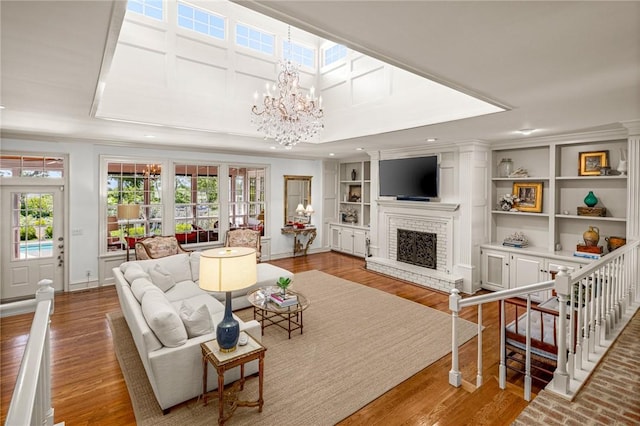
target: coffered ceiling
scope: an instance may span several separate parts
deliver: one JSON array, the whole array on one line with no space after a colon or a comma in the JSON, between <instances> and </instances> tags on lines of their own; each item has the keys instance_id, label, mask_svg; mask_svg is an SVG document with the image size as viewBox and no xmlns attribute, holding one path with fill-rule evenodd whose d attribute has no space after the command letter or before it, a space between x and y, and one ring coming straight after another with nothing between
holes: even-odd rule
<instances>
[{"instance_id":1,"label":"coffered ceiling","mask_svg":"<svg viewBox=\"0 0 640 426\"><path fill-rule=\"evenodd\" d=\"M523 128L537 129L533 137L620 127L619 122L640 118L640 2L475 2L393 1L237 1L236 3L404 69L506 108L505 112L318 144L301 144L285 155L322 158L335 151L337 158L353 156L357 147L374 150L421 146L431 136L444 144L475 140L495 142L525 137L514 133ZM126 4L120 1L1 1L1 41L1 125L3 137L26 137L50 140L97 140L109 143L193 146L265 155L265 141L258 137L100 120L94 117L114 51ZM412 104L401 106L410 112ZM372 113L372 124L378 118Z\"/></svg>"}]
</instances>

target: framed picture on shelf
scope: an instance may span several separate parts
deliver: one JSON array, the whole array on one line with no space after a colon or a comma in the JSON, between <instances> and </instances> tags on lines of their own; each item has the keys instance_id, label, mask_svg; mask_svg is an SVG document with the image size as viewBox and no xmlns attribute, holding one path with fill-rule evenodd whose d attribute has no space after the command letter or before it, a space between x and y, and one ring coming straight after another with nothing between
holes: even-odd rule
<instances>
[{"instance_id":1,"label":"framed picture on shelf","mask_svg":"<svg viewBox=\"0 0 640 426\"><path fill-rule=\"evenodd\" d=\"M513 183L513 194L520 200L514 203L514 208L522 212L533 212L538 213L542 212L543 182L519 182L517 183Z\"/></svg>"},{"instance_id":2,"label":"framed picture on shelf","mask_svg":"<svg viewBox=\"0 0 640 426\"><path fill-rule=\"evenodd\" d=\"M348 201L353 202L359 202L361 198L361 186L359 185L350 185L349 188L349 194Z\"/></svg>"},{"instance_id":3,"label":"framed picture on shelf","mask_svg":"<svg viewBox=\"0 0 640 426\"><path fill-rule=\"evenodd\" d=\"M609 153L608 149L603 151L581 152L579 154L579 176L592 176L601 174L600 169L609 165Z\"/></svg>"}]
</instances>

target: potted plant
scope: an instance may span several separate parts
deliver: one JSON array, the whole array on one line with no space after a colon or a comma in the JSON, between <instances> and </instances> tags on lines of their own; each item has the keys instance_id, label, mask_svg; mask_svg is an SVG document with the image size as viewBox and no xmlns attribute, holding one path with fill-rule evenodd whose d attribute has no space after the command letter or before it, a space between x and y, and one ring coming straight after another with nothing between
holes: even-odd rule
<instances>
[{"instance_id":1,"label":"potted plant","mask_svg":"<svg viewBox=\"0 0 640 426\"><path fill-rule=\"evenodd\" d=\"M289 286L291 282L291 279L287 277L280 277L276 283L279 288L280 288L282 296L286 294L286 291Z\"/></svg>"}]
</instances>

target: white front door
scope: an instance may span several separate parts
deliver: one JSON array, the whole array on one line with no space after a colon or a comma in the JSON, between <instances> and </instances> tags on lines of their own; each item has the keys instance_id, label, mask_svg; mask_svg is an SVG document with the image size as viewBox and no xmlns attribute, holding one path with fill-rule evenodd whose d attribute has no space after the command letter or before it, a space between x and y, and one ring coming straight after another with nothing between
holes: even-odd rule
<instances>
[{"instance_id":1,"label":"white front door","mask_svg":"<svg viewBox=\"0 0 640 426\"><path fill-rule=\"evenodd\" d=\"M0 282L0 298L3 302L8 299L33 297L37 289L37 283L43 279L52 279L55 291L64 290L64 260L63 199L61 187L57 186L2 186L1 192L0 257L1 263Z\"/></svg>"}]
</instances>

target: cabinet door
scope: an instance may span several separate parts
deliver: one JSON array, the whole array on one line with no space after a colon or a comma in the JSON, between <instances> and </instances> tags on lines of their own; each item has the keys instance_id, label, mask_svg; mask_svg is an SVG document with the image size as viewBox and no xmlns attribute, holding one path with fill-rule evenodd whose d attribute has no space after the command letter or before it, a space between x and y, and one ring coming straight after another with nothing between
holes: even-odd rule
<instances>
[{"instance_id":1,"label":"cabinet door","mask_svg":"<svg viewBox=\"0 0 640 426\"><path fill-rule=\"evenodd\" d=\"M504 252L487 250L483 250L482 255L482 287L491 290L501 290L509 288L509 260L508 253Z\"/></svg>"},{"instance_id":2,"label":"cabinet door","mask_svg":"<svg viewBox=\"0 0 640 426\"><path fill-rule=\"evenodd\" d=\"M544 273L544 258L516 254L512 254L510 264L510 284L511 288L521 287L526 285L538 283L544 280L546 277ZM545 296L546 298L548 291L533 293L531 297L532 301L541 302Z\"/></svg>"},{"instance_id":3,"label":"cabinet door","mask_svg":"<svg viewBox=\"0 0 640 426\"><path fill-rule=\"evenodd\" d=\"M354 233L352 229L342 229L340 233L340 250L346 253L353 254L354 250Z\"/></svg>"},{"instance_id":4,"label":"cabinet door","mask_svg":"<svg viewBox=\"0 0 640 426\"><path fill-rule=\"evenodd\" d=\"M367 232L363 230L354 230L353 237L353 254L358 256L365 257L366 255L366 244Z\"/></svg>"},{"instance_id":5,"label":"cabinet door","mask_svg":"<svg viewBox=\"0 0 640 426\"><path fill-rule=\"evenodd\" d=\"M340 238L341 228L336 226L331 226L330 229L330 246L332 250L340 251L340 245L341 243Z\"/></svg>"}]
</instances>

